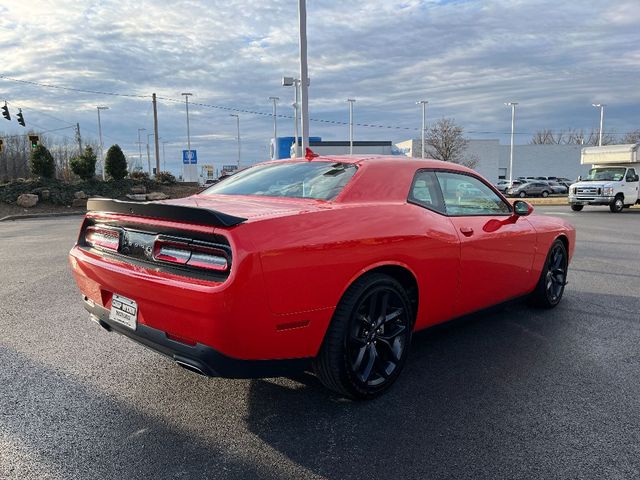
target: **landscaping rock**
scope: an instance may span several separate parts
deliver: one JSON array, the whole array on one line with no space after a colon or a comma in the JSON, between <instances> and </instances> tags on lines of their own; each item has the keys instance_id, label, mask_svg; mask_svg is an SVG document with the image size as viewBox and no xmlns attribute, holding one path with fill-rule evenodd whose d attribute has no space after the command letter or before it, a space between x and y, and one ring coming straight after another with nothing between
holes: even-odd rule
<instances>
[{"instance_id":1,"label":"landscaping rock","mask_svg":"<svg viewBox=\"0 0 640 480\"><path fill-rule=\"evenodd\" d=\"M73 207L79 208L78 207L82 208L86 208L87 203L87 199L85 198L74 198L71 205Z\"/></svg>"},{"instance_id":2,"label":"landscaping rock","mask_svg":"<svg viewBox=\"0 0 640 480\"><path fill-rule=\"evenodd\" d=\"M35 206L38 202L39 198L38 195L32 194L22 194L18 196L18 197L16 202L18 206L26 208L30 208Z\"/></svg>"},{"instance_id":3,"label":"landscaping rock","mask_svg":"<svg viewBox=\"0 0 640 480\"><path fill-rule=\"evenodd\" d=\"M84 191L78 191L74 193L74 198L77 199L87 199L87 196Z\"/></svg>"},{"instance_id":4,"label":"landscaping rock","mask_svg":"<svg viewBox=\"0 0 640 480\"><path fill-rule=\"evenodd\" d=\"M143 185L135 185L130 190L132 194L145 194L147 191L146 187Z\"/></svg>"},{"instance_id":5,"label":"landscaping rock","mask_svg":"<svg viewBox=\"0 0 640 480\"><path fill-rule=\"evenodd\" d=\"M162 192L151 192L146 195L146 199L151 201L160 200L164 200L169 198L169 196Z\"/></svg>"},{"instance_id":6,"label":"landscaping rock","mask_svg":"<svg viewBox=\"0 0 640 480\"><path fill-rule=\"evenodd\" d=\"M138 201L146 201L146 194L127 194L126 197L131 200Z\"/></svg>"}]
</instances>

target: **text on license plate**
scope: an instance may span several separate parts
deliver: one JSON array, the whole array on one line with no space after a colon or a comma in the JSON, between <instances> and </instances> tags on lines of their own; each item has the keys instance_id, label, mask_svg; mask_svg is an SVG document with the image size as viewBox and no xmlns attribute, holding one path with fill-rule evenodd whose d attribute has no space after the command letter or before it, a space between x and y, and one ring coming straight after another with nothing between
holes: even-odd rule
<instances>
[{"instance_id":1,"label":"text on license plate","mask_svg":"<svg viewBox=\"0 0 640 480\"><path fill-rule=\"evenodd\" d=\"M135 330L137 325L137 313L138 307L135 301L113 293L112 304L109 319L122 325L130 329Z\"/></svg>"}]
</instances>

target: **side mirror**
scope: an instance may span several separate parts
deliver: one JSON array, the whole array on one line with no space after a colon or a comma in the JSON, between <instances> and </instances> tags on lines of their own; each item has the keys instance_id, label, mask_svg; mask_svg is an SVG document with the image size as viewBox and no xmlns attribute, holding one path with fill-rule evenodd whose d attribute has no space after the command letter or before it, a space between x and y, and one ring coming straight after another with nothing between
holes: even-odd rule
<instances>
[{"instance_id":1,"label":"side mirror","mask_svg":"<svg viewBox=\"0 0 640 480\"><path fill-rule=\"evenodd\" d=\"M582 177L580 174L577 178L578 183L579 182L582 181Z\"/></svg>"},{"instance_id":2,"label":"side mirror","mask_svg":"<svg viewBox=\"0 0 640 480\"><path fill-rule=\"evenodd\" d=\"M518 216L527 216L531 214L534 210L533 206L525 201L521 200L516 200L513 205L514 209L514 214Z\"/></svg>"}]
</instances>

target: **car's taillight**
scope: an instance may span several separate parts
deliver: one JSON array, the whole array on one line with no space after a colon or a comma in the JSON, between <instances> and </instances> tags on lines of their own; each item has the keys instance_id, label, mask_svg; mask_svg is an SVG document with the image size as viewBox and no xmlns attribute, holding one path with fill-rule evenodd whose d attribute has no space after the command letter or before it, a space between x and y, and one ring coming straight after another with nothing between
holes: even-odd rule
<instances>
[{"instance_id":1,"label":"car's taillight","mask_svg":"<svg viewBox=\"0 0 640 480\"><path fill-rule=\"evenodd\" d=\"M117 252L120 244L120 230L96 226L89 226L86 230L84 239L87 245L94 248L102 249Z\"/></svg>"},{"instance_id":2,"label":"car's taillight","mask_svg":"<svg viewBox=\"0 0 640 480\"><path fill-rule=\"evenodd\" d=\"M159 238L154 243L153 254L154 260L210 270L221 271L226 271L228 268L228 262L227 255L223 250L210 246L194 243L187 243Z\"/></svg>"}]
</instances>

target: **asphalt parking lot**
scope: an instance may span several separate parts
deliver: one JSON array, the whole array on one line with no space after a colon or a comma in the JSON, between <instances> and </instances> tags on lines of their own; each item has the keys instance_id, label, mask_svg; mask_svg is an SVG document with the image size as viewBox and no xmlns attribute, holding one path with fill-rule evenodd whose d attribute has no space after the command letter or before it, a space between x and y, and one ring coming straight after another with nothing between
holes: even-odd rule
<instances>
[{"instance_id":1,"label":"asphalt parking lot","mask_svg":"<svg viewBox=\"0 0 640 480\"><path fill-rule=\"evenodd\" d=\"M560 214L577 226L578 242L563 303L553 311L536 311L521 302L416 336L405 372L389 394L369 403L354 403L335 398L308 375L297 379L237 380L208 379L180 369L169 360L118 335L105 332L88 320L65 259L77 233L80 217L0 222L0 479L259 478L396 478L625 479L640 478L640 209L617 214L595 207L576 214L567 207L536 207L537 214Z\"/></svg>"}]
</instances>

